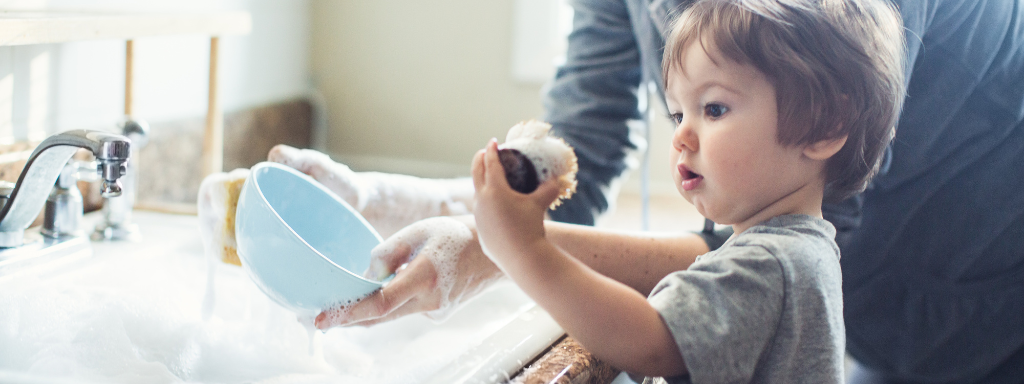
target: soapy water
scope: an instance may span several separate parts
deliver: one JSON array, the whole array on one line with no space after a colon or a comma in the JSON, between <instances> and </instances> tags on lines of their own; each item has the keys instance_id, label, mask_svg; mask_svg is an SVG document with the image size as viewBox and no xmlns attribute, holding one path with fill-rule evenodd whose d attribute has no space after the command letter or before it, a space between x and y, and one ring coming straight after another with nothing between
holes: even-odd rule
<instances>
[{"instance_id":1,"label":"soapy water","mask_svg":"<svg viewBox=\"0 0 1024 384\"><path fill-rule=\"evenodd\" d=\"M306 330L308 339L309 347L308 351L310 356L316 356L318 350L316 341L317 341L315 322L315 316L298 316L297 320Z\"/></svg>"},{"instance_id":2,"label":"soapy water","mask_svg":"<svg viewBox=\"0 0 1024 384\"><path fill-rule=\"evenodd\" d=\"M452 362L464 351L489 335L530 305L527 297L511 284L499 284L439 325L423 316L412 316L367 328L334 328L320 335L298 321L295 314L274 304L252 282L241 268L217 263L217 302L208 321L202 320L206 260L198 249L190 253L156 250L142 254L99 256L83 267L53 276L23 276L0 280L0 379L6 374L94 382L169 383L186 382L276 382L410 383L420 381Z\"/></svg>"}]
</instances>

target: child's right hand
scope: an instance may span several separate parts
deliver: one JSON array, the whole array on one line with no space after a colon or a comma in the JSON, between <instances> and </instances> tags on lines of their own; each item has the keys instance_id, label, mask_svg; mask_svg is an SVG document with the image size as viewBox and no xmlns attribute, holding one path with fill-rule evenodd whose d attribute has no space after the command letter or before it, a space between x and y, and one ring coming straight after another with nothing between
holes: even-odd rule
<instances>
[{"instance_id":1,"label":"child's right hand","mask_svg":"<svg viewBox=\"0 0 1024 384\"><path fill-rule=\"evenodd\" d=\"M476 190L474 206L474 213L481 245L485 253L501 267L501 260L518 254L529 253L528 249L534 242L545 240L543 221L548 208L559 194L559 184L553 179L542 184L531 194L523 194L512 189L507 182L505 172L498 155L497 141L492 139L485 148L475 155L472 166L473 179Z\"/></svg>"}]
</instances>

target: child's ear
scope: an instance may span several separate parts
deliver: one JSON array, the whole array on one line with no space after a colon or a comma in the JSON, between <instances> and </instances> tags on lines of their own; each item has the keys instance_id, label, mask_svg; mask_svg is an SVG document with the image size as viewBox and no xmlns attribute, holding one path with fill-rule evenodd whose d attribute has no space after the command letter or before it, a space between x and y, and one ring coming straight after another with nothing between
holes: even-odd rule
<instances>
[{"instance_id":1,"label":"child's ear","mask_svg":"<svg viewBox=\"0 0 1024 384\"><path fill-rule=\"evenodd\" d=\"M804 156L814 160L826 160L841 150L847 140L848 136L846 135L833 139L822 140L808 145L804 147L803 152Z\"/></svg>"}]
</instances>

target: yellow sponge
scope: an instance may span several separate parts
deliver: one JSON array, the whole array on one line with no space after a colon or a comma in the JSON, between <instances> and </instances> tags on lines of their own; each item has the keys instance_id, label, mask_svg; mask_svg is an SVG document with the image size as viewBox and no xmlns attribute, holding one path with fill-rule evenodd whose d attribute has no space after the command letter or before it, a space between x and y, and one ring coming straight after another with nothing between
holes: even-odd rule
<instances>
[{"instance_id":1,"label":"yellow sponge","mask_svg":"<svg viewBox=\"0 0 1024 384\"><path fill-rule=\"evenodd\" d=\"M213 174L204 179L200 187L198 199L198 211L201 229L201 235L208 257L214 257L225 263L241 266L241 262L238 256L234 230L237 205L241 190L249 173L249 169L237 169L229 173L219 173Z\"/></svg>"}]
</instances>

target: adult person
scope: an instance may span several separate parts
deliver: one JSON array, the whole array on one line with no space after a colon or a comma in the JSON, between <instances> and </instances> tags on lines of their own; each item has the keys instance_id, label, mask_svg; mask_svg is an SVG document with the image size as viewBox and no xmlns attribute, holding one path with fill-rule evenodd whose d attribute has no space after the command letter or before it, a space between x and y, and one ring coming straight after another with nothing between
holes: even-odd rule
<instances>
[{"instance_id":1,"label":"adult person","mask_svg":"<svg viewBox=\"0 0 1024 384\"><path fill-rule=\"evenodd\" d=\"M1024 241L1024 129L1024 7L1020 0L892 0L904 19L908 52L908 94L889 155L880 175L866 192L843 202L824 206L825 217L835 225L842 258L847 349L857 362L851 380L860 383L960 382L1009 383L1024 379ZM569 38L567 61L558 72L544 101L553 130L575 148L580 162L578 194L549 215L556 220L588 224L608 205L604 190L625 168L626 152L637 145L630 140L630 121L641 121L637 93L653 82L661 95L660 57L670 19L686 6L687 0L576 0L573 32ZM439 235L416 223L389 240L389 248L374 255L388 272L410 261L389 286L339 317L352 324L370 324L410 313L450 307L499 273L482 255L474 238L445 255L428 246ZM594 269L646 293L665 272L687 267L694 257L717 244L687 233L651 243L660 252L617 249L615 239L593 230L549 222L546 235L571 254L594 255L584 261ZM664 267L644 276L620 276L615 270L634 253L663 258ZM455 258L457 283L437 292L437 259ZM591 241L569 244L559 242L563 231L592 231ZM287 162L307 155L279 149L271 157ZM313 162L304 169L307 173L335 166ZM462 217L459 222L472 229L472 218ZM409 258L418 247L420 257Z\"/></svg>"}]
</instances>

